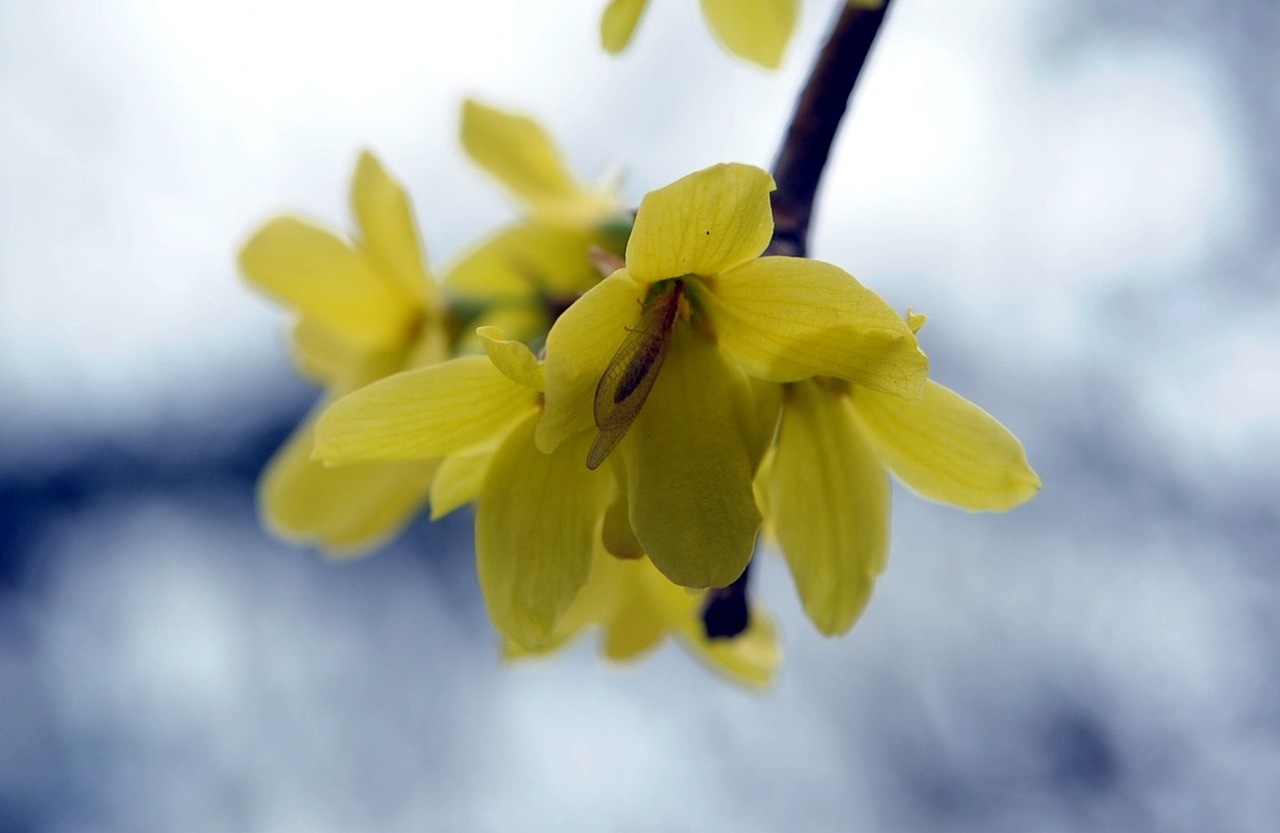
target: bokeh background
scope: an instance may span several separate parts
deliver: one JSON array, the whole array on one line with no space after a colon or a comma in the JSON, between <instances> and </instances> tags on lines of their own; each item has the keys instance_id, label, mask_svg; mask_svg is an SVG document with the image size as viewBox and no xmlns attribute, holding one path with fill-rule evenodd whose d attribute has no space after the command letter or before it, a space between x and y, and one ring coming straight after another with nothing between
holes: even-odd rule
<instances>
[{"instance_id":1,"label":"bokeh background","mask_svg":"<svg viewBox=\"0 0 1280 833\"><path fill-rule=\"evenodd\" d=\"M360 147L372 147L411 190L431 262L440 267L514 210L464 158L456 141L458 106L468 94L539 117L584 177L621 165L631 199L714 161L770 162L792 101L836 4L809 0L782 72L769 76L717 50L690 0L654 0L631 51L611 60L597 50L598 1L386 4L115 2L0 2L0 831L503 831L507 830L1272 831L1280 824L1280 307L1280 7L1270 0L898 0L836 147L817 213L813 255L845 266L893 302L930 313L922 338L938 379L985 406L1021 437L1046 486L1037 500L1007 515L967 515L896 491L892 561L863 620L846 639L824 640L806 624L780 560L764 555L753 587L781 621L787 664L768 692L745 692L710 674L672 644L632 667L605 666L590 639L547 661L503 666L475 586L469 512L413 529L376 557L339 565L267 538L252 502L256 472L317 395L289 369L282 313L238 281L234 252L257 223L287 208L344 228L348 179Z\"/></svg>"}]
</instances>

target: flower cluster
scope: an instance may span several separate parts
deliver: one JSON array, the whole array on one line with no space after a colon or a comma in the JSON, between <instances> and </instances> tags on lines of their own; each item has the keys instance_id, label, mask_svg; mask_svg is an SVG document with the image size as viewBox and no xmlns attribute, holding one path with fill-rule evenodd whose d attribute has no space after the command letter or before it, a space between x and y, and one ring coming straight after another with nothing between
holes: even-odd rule
<instances>
[{"instance_id":1,"label":"flower cluster","mask_svg":"<svg viewBox=\"0 0 1280 833\"><path fill-rule=\"evenodd\" d=\"M249 281L296 311L292 342L298 368L324 388L323 399L263 472L260 491L261 514L279 535L341 555L366 551L402 528L428 503L434 519L474 501L477 572L488 612L509 656L546 652L590 628L600 629L607 657L631 659L672 634L708 664L751 684L768 681L781 656L771 619L746 601L745 578L762 529L777 540L810 621L825 635L846 633L864 610L887 557L891 473L924 497L971 510L1003 511L1029 499L1041 486L1017 439L981 409L928 378L928 361L917 340L924 316L900 314L841 267L808 258L773 256L772 175L748 164L718 164L646 194L632 215L611 185L586 187L568 170L546 132L529 118L470 101L462 112L461 142L472 159L519 200L522 216L472 246L437 279L428 272L405 191L368 152L360 156L350 195L358 231L348 238L291 216L271 220L246 243L239 262ZM703 1L707 19L733 51L775 66L794 23L796 0ZM638 21L643 0L613 0L602 28L607 47L620 50ZM734 614L718 620L728 598Z\"/></svg>"}]
</instances>

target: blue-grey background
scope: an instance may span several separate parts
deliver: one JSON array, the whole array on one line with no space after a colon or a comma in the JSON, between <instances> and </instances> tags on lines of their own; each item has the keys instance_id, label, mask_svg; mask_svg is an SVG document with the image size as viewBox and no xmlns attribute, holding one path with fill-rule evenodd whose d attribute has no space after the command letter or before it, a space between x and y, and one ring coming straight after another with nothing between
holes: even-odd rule
<instances>
[{"instance_id":1,"label":"blue-grey background","mask_svg":"<svg viewBox=\"0 0 1280 833\"><path fill-rule=\"evenodd\" d=\"M781 621L787 664L768 693L743 692L710 675L672 644L635 667L604 666L589 641L540 664L501 665L475 588L468 514L414 527L385 553L344 565L271 541L257 527L252 494L257 471L316 395L289 370L282 313L238 283L233 254L255 224L287 208L345 227L347 181L359 147L371 146L411 190L432 263L438 268L514 209L463 157L453 136L463 95L536 114L584 177L622 166L629 200L713 161L769 163L791 102L835 5L810 0L782 72L770 76L715 50L692 0L655 0L629 53L609 60L595 46L600 0L555 3L223 4L8 1L0 4L0 831L503 831L507 830L1272 831L1280 824L1280 154L1280 9L1270 0L899 0L840 136L817 216L813 255L845 266L893 302L931 315L922 337L937 378L988 408L1021 437L1046 486L1037 500L1007 515L970 515L895 492L893 556L868 613L847 638L826 641L805 623L778 558L764 557L755 588Z\"/></svg>"}]
</instances>

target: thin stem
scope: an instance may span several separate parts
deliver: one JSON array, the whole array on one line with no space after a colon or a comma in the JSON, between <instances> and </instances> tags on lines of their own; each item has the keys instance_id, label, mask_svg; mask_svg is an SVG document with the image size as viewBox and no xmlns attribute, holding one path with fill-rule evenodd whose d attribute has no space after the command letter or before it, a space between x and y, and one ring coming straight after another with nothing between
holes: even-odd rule
<instances>
[{"instance_id":1,"label":"thin stem","mask_svg":"<svg viewBox=\"0 0 1280 833\"><path fill-rule=\"evenodd\" d=\"M776 233L768 253L803 256L807 253L809 229L813 203L838 128L847 108L850 97L892 1L887 0L875 11L846 3L800 94L772 171L778 188L771 196Z\"/></svg>"}]
</instances>

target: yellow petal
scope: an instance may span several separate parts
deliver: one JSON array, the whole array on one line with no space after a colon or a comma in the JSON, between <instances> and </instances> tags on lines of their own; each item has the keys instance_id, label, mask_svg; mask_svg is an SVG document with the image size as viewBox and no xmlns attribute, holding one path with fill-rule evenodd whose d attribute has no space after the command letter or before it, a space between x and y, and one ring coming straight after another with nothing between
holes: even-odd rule
<instances>
[{"instance_id":1,"label":"yellow petal","mask_svg":"<svg viewBox=\"0 0 1280 833\"><path fill-rule=\"evenodd\" d=\"M591 246L597 245L620 249L622 244L607 233L581 228L559 226L540 222L527 222L508 227L481 242L449 270L444 283L454 294L483 299L487 302L526 303L538 300L569 301L599 282L600 274L590 257Z\"/></svg>"},{"instance_id":2,"label":"yellow petal","mask_svg":"<svg viewBox=\"0 0 1280 833\"><path fill-rule=\"evenodd\" d=\"M907 324L885 301L835 265L800 258L766 257L745 264L722 276L705 295L721 347L751 375L777 382L796 381L817 375L837 377L903 397L918 398L922 395L928 364Z\"/></svg>"},{"instance_id":3,"label":"yellow petal","mask_svg":"<svg viewBox=\"0 0 1280 833\"><path fill-rule=\"evenodd\" d=\"M603 647L606 658L616 661L632 660L657 646L673 623L668 618L664 609L654 604L646 586L648 574L657 572L645 558L618 562L617 568L621 573L618 604L607 622ZM683 593L688 592L667 583L672 592Z\"/></svg>"},{"instance_id":4,"label":"yellow petal","mask_svg":"<svg viewBox=\"0 0 1280 833\"><path fill-rule=\"evenodd\" d=\"M292 332L292 342L294 361L299 372L311 379L323 384L336 384L350 372L350 368L361 360L363 354L353 349L350 343L321 326L311 319L301 318L295 325Z\"/></svg>"},{"instance_id":5,"label":"yellow petal","mask_svg":"<svg viewBox=\"0 0 1280 833\"><path fill-rule=\"evenodd\" d=\"M890 491L887 476L865 440L847 399L809 381L792 386L791 397L784 410L778 443L769 478L769 504L780 547L786 557L806 613L823 634L834 635L846 632L865 608L877 577L883 570L887 554Z\"/></svg>"},{"instance_id":6,"label":"yellow petal","mask_svg":"<svg viewBox=\"0 0 1280 833\"><path fill-rule=\"evenodd\" d=\"M441 461L432 484L430 496L431 510L431 520L436 520L448 514L460 506L477 498L496 449L496 445L467 452L461 452L449 455Z\"/></svg>"},{"instance_id":7,"label":"yellow petal","mask_svg":"<svg viewBox=\"0 0 1280 833\"><path fill-rule=\"evenodd\" d=\"M610 500L603 518L602 535L602 542L606 551L617 559L636 559L644 557L644 550L635 536L630 524L628 501L625 485L625 474L619 461L613 460L608 467L615 474L616 488Z\"/></svg>"},{"instance_id":8,"label":"yellow petal","mask_svg":"<svg viewBox=\"0 0 1280 833\"><path fill-rule=\"evenodd\" d=\"M602 17L600 26L602 47L609 53L616 54L624 50L630 41L649 0L611 0Z\"/></svg>"},{"instance_id":9,"label":"yellow petal","mask_svg":"<svg viewBox=\"0 0 1280 833\"><path fill-rule=\"evenodd\" d=\"M289 304L305 317L361 349L375 349L398 345L404 342L418 314L418 306L399 287L380 277L367 260L331 233L290 217L281 217L267 223L247 242L240 254L240 267L251 283Z\"/></svg>"},{"instance_id":10,"label":"yellow petal","mask_svg":"<svg viewBox=\"0 0 1280 833\"><path fill-rule=\"evenodd\" d=\"M540 453L532 441L537 418L533 413L515 429L497 451L478 499L476 525L477 571L492 622L502 635L529 649L550 638L554 627L587 579L597 539L601 512L611 487L608 472L588 472L582 464L590 437L575 438L551 455Z\"/></svg>"},{"instance_id":11,"label":"yellow petal","mask_svg":"<svg viewBox=\"0 0 1280 833\"><path fill-rule=\"evenodd\" d=\"M373 154L366 150L361 152L351 190L352 207L361 231L360 247L373 264L396 282L408 295L425 303L434 297L434 284L425 271L423 257L410 202L401 185L387 173Z\"/></svg>"},{"instance_id":12,"label":"yellow petal","mask_svg":"<svg viewBox=\"0 0 1280 833\"><path fill-rule=\"evenodd\" d=\"M928 498L972 510L1005 511L1033 497L1042 484L1028 462L1023 448L1018 439L985 411L940 384L929 381L922 401L910 402L855 387L850 399L876 453L906 485Z\"/></svg>"},{"instance_id":13,"label":"yellow petal","mask_svg":"<svg viewBox=\"0 0 1280 833\"><path fill-rule=\"evenodd\" d=\"M512 382L496 370L486 356L471 356L389 376L339 399L318 420L315 458L334 464L376 460L419 460L439 457L489 442L506 432L535 408L533 391Z\"/></svg>"},{"instance_id":14,"label":"yellow petal","mask_svg":"<svg viewBox=\"0 0 1280 833\"><path fill-rule=\"evenodd\" d=\"M715 345L681 325L674 331L666 362L642 410L620 446L624 457L631 526L649 558L671 581L689 587L723 587L737 578L749 561L761 520L752 492L752 480L759 459L752 450L763 447L749 380L724 361Z\"/></svg>"},{"instance_id":15,"label":"yellow petal","mask_svg":"<svg viewBox=\"0 0 1280 833\"><path fill-rule=\"evenodd\" d=\"M647 602L652 611L649 615L662 621L667 629L676 634L692 653L711 668L741 682L753 685L762 685L769 682L781 661L781 652L773 624L767 613L753 605L747 630L733 639L707 639L701 614L705 594L693 593L672 583L643 559L636 563L637 584L643 587Z\"/></svg>"},{"instance_id":16,"label":"yellow petal","mask_svg":"<svg viewBox=\"0 0 1280 833\"><path fill-rule=\"evenodd\" d=\"M666 187L649 193L642 199L627 247L626 258L628 269L635 280L645 284L689 274L712 275L722 272L760 255L772 239L773 225L769 196L775 185L771 176L759 168L741 164L719 164L687 176Z\"/></svg>"},{"instance_id":17,"label":"yellow petal","mask_svg":"<svg viewBox=\"0 0 1280 833\"><path fill-rule=\"evenodd\" d=\"M295 542L315 544L342 556L368 551L398 532L413 519L424 504L436 466L434 462L373 463L331 469L311 460L314 416L299 427L268 464L259 481L258 496L260 512L267 526L278 536Z\"/></svg>"},{"instance_id":18,"label":"yellow petal","mask_svg":"<svg viewBox=\"0 0 1280 833\"><path fill-rule=\"evenodd\" d=\"M780 64L797 19L797 0L701 0L702 9L708 23L721 42L730 52L770 69L776 69Z\"/></svg>"},{"instance_id":19,"label":"yellow petal","mask_svg":"<svg viewBox=\"0 0 1280 833\"><path fill-rule=\"evenodd\" d=\"M750 623L746 631L731 639L708 639L703 632L701 618L696 617L692 628L685 629L682 636L698 658L714 669L727 674L738 681L756 686L762 686L769 683L781 663L782 654L775 627L767 613L757 607L753 607L750 614Z\"/></svg>"},{"instance_id":20,"label":"yellow petal","mask_svg":"<svg viewBox=\"0 0 1280 833\"><path fill-rule=\"evenodd\" d=\"M545 381L542 367L528 346L521 341L507 340L502 330L493 326L485 326L477 329L477 334L481 339L488 357L497 369L511 381L537 391L545 391Z\"/></svg>"},{"instance_id":21,"label":"yellow petal","mask_svg":"<svg viewBox=\"0 0 1280 833\"><path fill-rule=\"evenodd\" d=\"M500 181L518 197L529 204L535 213L552 222L573 224L590 222L594 219L602 219L614 210L613 200L587 192L568 170L549 135L533 119L491 107L474 100L464 102L461 133L464 148L475 162Z\"/></svg>"},{"instance_id":22,"label":"yellow petal","mask_svg":"<svg viewBox=\"0 0 1280 833\"><path fill-rule=\"evenodd\" d=\"M619 270L582 296L559 317L547 337L544 370L546 385L546 408L537 432L538 447L549 453L572 434L594 428L594 397L601 378L617 350L641 316L646 288L632 280L626 270Z\"/></svg>"}]
</instances>

